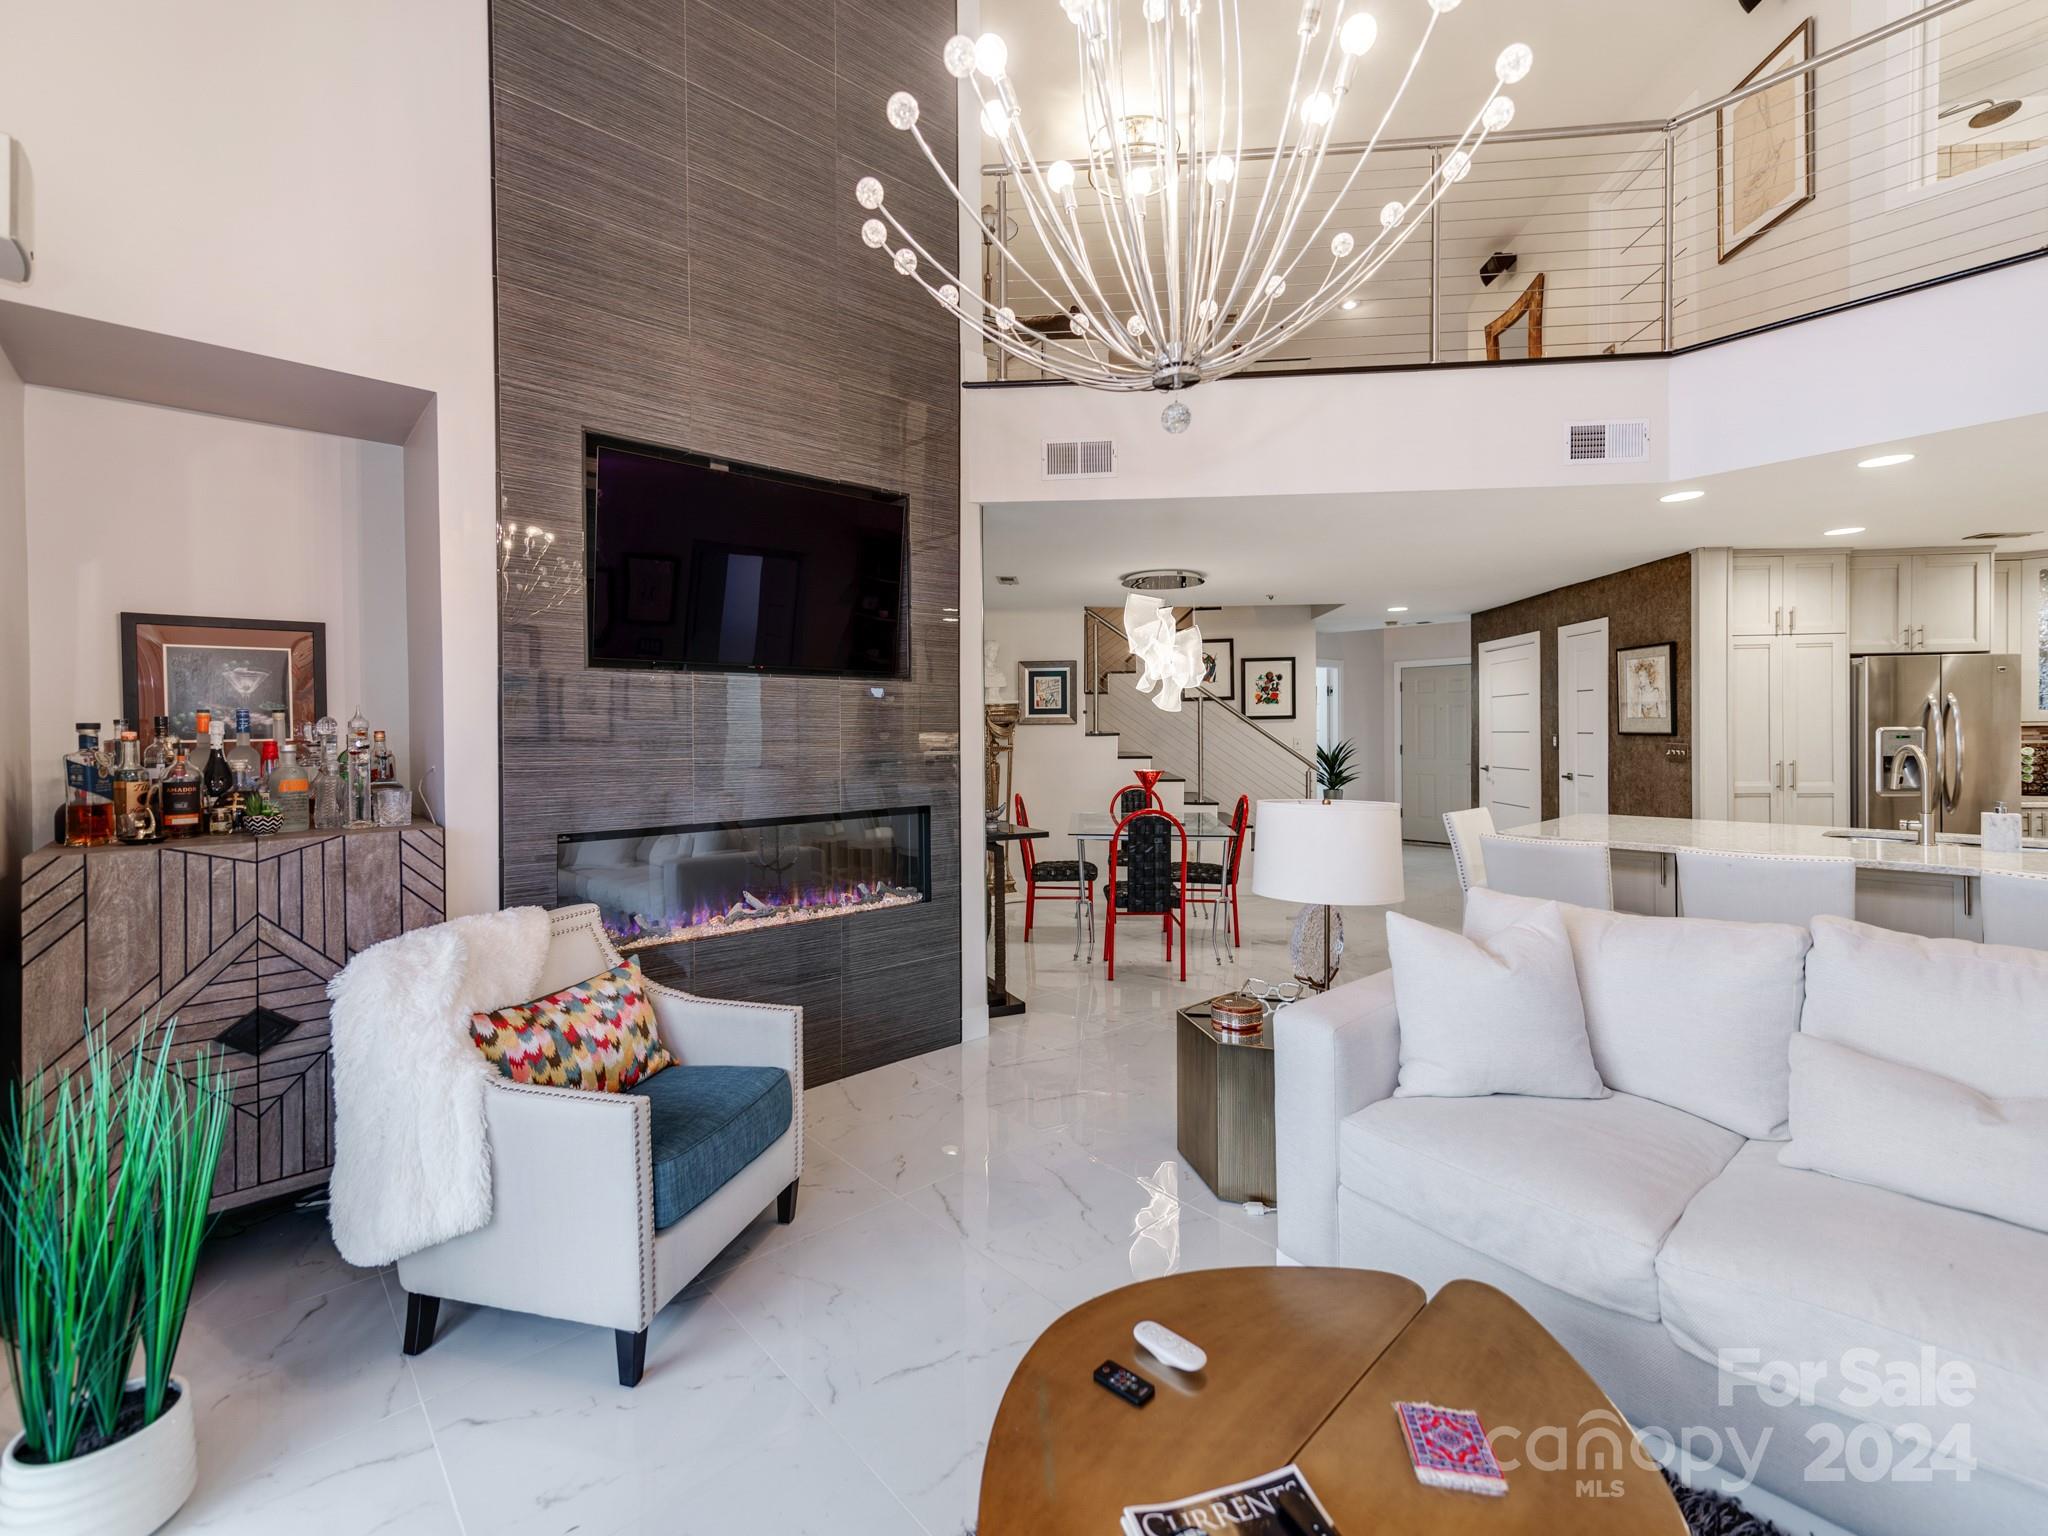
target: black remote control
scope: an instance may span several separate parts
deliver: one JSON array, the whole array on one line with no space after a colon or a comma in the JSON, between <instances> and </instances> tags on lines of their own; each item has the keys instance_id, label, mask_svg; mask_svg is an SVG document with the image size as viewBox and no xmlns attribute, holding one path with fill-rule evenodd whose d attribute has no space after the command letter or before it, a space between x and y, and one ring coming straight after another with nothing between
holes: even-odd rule
<instances>
[{"instance_id":1,"label":"black remote control","mask_svg":"<svg viewBox=\"0 0 2048 1536\"><path fill-rule=\"evenodd\" d=\"M1092 1373L1097 1383L1134 1406L1143 1407L1155 1395L1155 1387L1136 1373L1112 1360L1106 1360Z\"/></svg>"}]
</instances>

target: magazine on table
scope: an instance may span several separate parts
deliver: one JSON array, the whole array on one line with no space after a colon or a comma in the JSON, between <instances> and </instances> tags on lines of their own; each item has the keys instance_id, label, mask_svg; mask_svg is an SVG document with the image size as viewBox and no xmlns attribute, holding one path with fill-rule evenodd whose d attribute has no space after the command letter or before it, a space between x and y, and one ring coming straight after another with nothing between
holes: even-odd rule
<instances>
[{"instance_id":1,"label":"magazine on table","mask_svg":"<svg viewBox=\"0 0 2048 1536\"><path fill-rule=\"evenodd\" d=\"M1338 1536L1337 1529L1297 1466L1290 1465L1262 1476L1167 1503L1130 1506L1122 1514L1124 1536L1178 1536L1182 1533L1201 1533L1205 1536Z\"/></svg>"}]
</instances>

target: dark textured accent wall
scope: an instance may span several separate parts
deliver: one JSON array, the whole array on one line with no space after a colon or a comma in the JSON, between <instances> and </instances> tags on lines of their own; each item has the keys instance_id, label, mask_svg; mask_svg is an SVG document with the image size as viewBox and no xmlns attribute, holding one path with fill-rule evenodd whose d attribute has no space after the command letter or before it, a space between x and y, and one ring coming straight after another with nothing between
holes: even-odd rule
<instances>
[{"instance_id":1,"label":"dark textured accent wall","mask_svg":"<svg viewBox=\"0 0 2048 1536\"><path fill-rule=\"evenodd\" d=\"M491 0L502 513L581 550L585 429L909 494L911 678L895 682L588 670L581 605L542 615L500 614L504 900L553 905L556 834L929 803L935 856L930 903L651 951L648 972L704 994L802 1005L807 1082L821 1082L958 1039L960 1018L959 631L944 611L959 604L959 341L939 306L859 240L858 175L881 175L899 216L928 238L948 242L958 217L909 138L885 124L882 103L898 86L939 105L922 124L942 162L954 157L953 86L939 55L955 24L952 0Z\"/></svg>"},{"instance_id":2,"label":"dark textured accent wall","mask_svg":"<svg viewBox=\"0 0 2048 1536\"><path fill-rule=\"evenodd\" d=\"M1550 591L1476 614L1471 618L1475 681L1479 644L1536 631L1540 633L1542 690L1541 735L1542 810L1546 819L1558 815L1558 628L1605 617L1609 620L1609 813L1687 818L1692 815L1690 758L1666 756L1669 748L1691 746L1692 556L1683 554ZM1614 728L1618 707L1612 652L1666 641L1676 642L1677 730L1675 736L1620 735ZM1475 804L1478 753L1474 750ZM1477 746L1477 707L1473 727Z\"/></svg>"}]
</instances>

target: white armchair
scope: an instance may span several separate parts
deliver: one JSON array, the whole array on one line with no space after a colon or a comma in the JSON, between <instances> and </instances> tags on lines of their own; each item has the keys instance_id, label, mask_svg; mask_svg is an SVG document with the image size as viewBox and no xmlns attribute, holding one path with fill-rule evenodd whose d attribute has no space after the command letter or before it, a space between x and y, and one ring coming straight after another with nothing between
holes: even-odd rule
<instances>
[{"instance_id":1,"label":"white armchair","mask_svg":"<svg viewBox=\"0 0 2048 1536\"><path fill-rule=\"evenodd\" d=\"M399 1259L398 1276L408 1296L403 1348L411 1356L430 1346L441 1298L557 1317L615 1330L619 1381L630 1388L640 1379L652 1317L773 1201L782 1223L793 1221L802 1162L803 1098L800 1008L702 999L650 982L647 987L663 1043L681 1066L756 1066L787 1072L792 1100L791 1123L778 1139L674 1223L656 1230L651 1099L640 1095L493 1082L485 1099L495 1213L486 1227ZM540 996L622 964L591 904L556 911Z\"/></svg>"}]
</instances>

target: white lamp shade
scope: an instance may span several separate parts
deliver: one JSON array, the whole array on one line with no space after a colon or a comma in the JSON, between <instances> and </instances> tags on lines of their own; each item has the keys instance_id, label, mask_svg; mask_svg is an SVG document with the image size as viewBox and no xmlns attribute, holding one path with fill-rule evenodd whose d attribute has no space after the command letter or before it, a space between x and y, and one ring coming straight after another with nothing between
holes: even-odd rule
<instances>
[{"instance_id":1,"label":"white lamp shade","mask_svg":"<svg viewBox=\"0 0 2048 1536\"><path fill-rule=\"evenodd\" d=\"M1395 802L1295 800L1261 800L1257 806L1252 885L1255 894L1296 903L1336 906L1380 906L1397 904L1405 898L1399 805Z\"/></svg>"}]
</instances>

